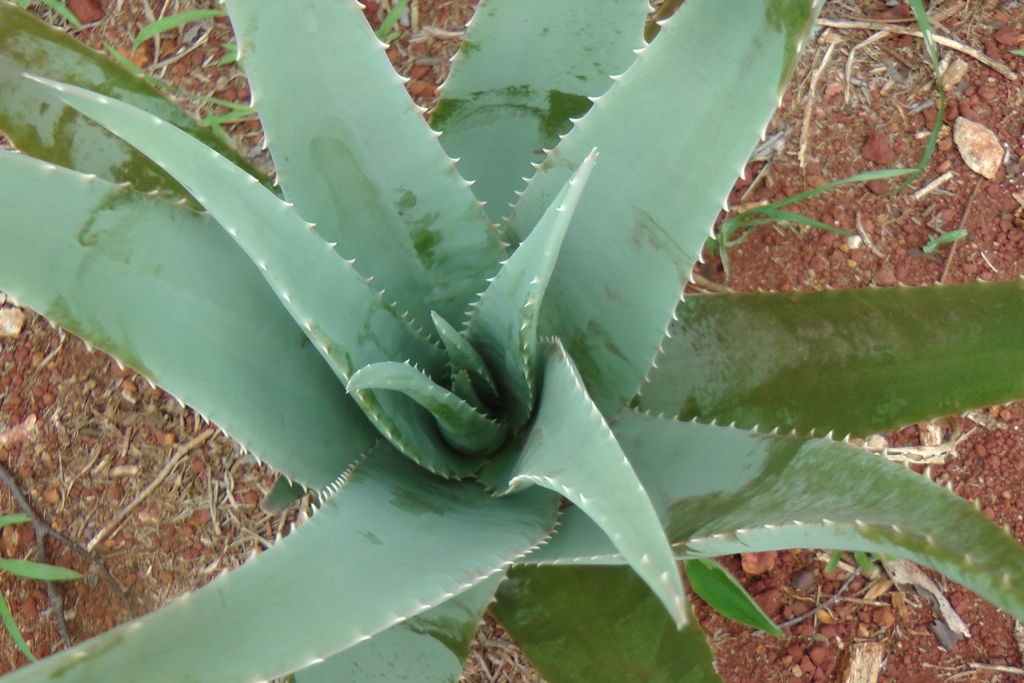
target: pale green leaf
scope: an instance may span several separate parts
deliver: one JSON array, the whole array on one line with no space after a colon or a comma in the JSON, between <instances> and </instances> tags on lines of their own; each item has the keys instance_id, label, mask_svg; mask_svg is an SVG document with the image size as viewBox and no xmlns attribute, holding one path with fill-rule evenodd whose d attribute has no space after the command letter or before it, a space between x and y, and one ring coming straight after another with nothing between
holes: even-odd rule
<instances>
[{"instance_id":1,"label":"pale green leaf","mask_svg":"<svg viewBox=\"0 0 1024 683\"><path fill-rule=\"evenodd\" d=\"M340 379L346 383L356 369L371 363L395 359L416 358L425 371L435 376L443 370L444 354L414 330L399 311L379 293L361 275L295 213L291 204L283 202L234 165L184 132L136 108L78 88L39 79L57 91L61 98L148 154L191 190L194 197L203 204L254 262L286 308ZM464 476L473 469L440 438L429 413L403 395L390 392L375 397L362 392L353 396L382 434L410 458L442 476Z\"/></svg>"},{"instance_id":2,"label":"pale green leaf","mask_svg":"<svg viewBox=\"0 0 1024 683\"><path fill-rule=\"evenodd\" d=\"M688 0L663 26L659 35L567 135L532 178L509 224L521 238L529 232L570 175L596 145L602 154L567 235L542 314L541 333L561 338L602 412L610 418L636 391L651 364L679 296L723 203L768 121L820 3L812 0Z\"/></svg>"},{"instance_id":3,"label":"pale green leaf","mask_svg":"<svg viewBox=\"0 0 1024 683\"><path fill-rule=\"evenodd\" d=\"M596 522L643 580L648 584L680 627L686 622L688 609L679 571L658 516L646 491L602 417L586 393L574 366L561 347L557 344L549 350L544 368L544 383L538 414L522 438L525 442L518 450L496 461L482 476L483 480L496 486L498 495L533 485L548 488L565 496Z\"/></svg>"},{"instance_id":4,"label":"pale green leaf","mask_svg":"<svg viewBox=\"0 0 1024 683\"><path fill-rule=\"evenodd\" d=\"M460 371L465 371L470 379L473 392L491 406L496 407L499 403L499 392L490 371L484 361L470 343L450 324L434 311L431 314L435 327L448 354L453 376L458 376Z\"/></svg>"},{"instance_id":5,"label":"pale green leaf","mask_svg":"<svg viewBox=\"0 0 1024 683\"><path fill-rule=\"evenodd\" d=\"M935 569L1021 619L1024 614L1024 548L970 504L924 477L887 460L840 442L749 432L711 425L671 421L625 412L613 424L613 431L663 517L668 535L678 559L792 548L838 548L896 555ZM560 517L558 534L529 559L535 562L616 563L615 553L584 513L569 509Z\"/></svg>"},{"instance_id":6,"label":"pale green leaf","mask_svg":"<svg viewBox=\"0 0 1024 683\"><path fill-rule=\"evenodd\" d=\"M541 361L537 346L538 327L545 294L570 222L598 157L597 149L592 151L554 199L531 234L506 262L473 306L465 336L494 372L506 398L504 418L512 432L517 431L529 420L536 394L538 365Z\"/></svg>"},{"instance_id":7,"label":"pale green leaf","mask_svg":"<svg viewBox=\"0 0 1024 683\"><path fill-rule=\"evenodd\" d=\"M627 567L514 567L498 590L497 601L490 609L548 683L721 683L713 667L713 656L704 633L688 606L688 624L679 631L646 585Z\"/></svg>"},{"instance_id":8,"label":"pale green leaf","mask_svg":"<svg viewBox=\"0 0 1024 683\"><path fill-rule=\"evenodd\" d=\"M325 239L338 243L338 253L357 260L357 269L383 289L422 326L428 326L432 309L457 326L463 322L467 304L484 288L485 279L495 273L505 253L474 195L439 145L417 106L413 104L355 1L311 0L299 3L270 0L231 0L227 5L235 29L242 58L285 194L300 216L314 223Z\"/></svg>"},{"instance_id":9,"label":"pale green leaf","mask_svg":"<svg viewBox=\"0 0 1024 683\"><path fill-rule=\"evenodd\" d=\"M591 2L572 0L481 0L467 29L467 35L453 61L451 73L442 86L442 97L432 114L431 125L443 132L440 142L450 156L457 158L460 173L474 181L473 190L492 220L499 221L509 214L509 205L516 200L515 191L525 187L524 176L532 175L531 163L543 162L543 149L555 147L560 135L571 129L570 117L581 117L592 105L588 98L602 95L612 84L609 76L623 73L636 57L632 50L643 46L642 31L649 6L646 0L619 0Z\"/></svg>"},{"instance_id":10,"label":"pale green leaf","mask_svg":"<svg viewBox=\"0 0 1024 683\"><path fill-rule=\"evenodd\" d=\"M1024 373L1018 371L1024 351L1024 281L911 288L842 290L811 293L760 293L693 296L679 305L661 354L639 396L639 406L645 411L742 427L808 433L864 436L936 417L1009 401L1024 395Z\"/></svg>"},{"instance_id":11,"label":"pale green leaf","mask_svg":"<svg viewBox=\"0 0 1024 683\"><path fill-rule=\"evenodd\" d=\"M239 568L160 610L9 675L4 683L126 681L126 671L149 683L246 683L273 678L310 666L428 610L486 580L547 536L556 514L557 497L539 489L508 499L493 498L475 484L444 481L420 469L384 443L310 519L287 537Z\"/></svg>"},{"instance_id":12,"label":"pale green leaf","mask_svg":"<svg viewBox=\"0 0 1024 683\"><path fill-rule=\"evenodd\" d=\"M295 683L455 683L459 680L468 651L487 604L493 600L495 590L504 576L499 573L443 603L423 613L394 626L367 641L329 658L322 663L296 672Z\"/></svg>"},{"instance_id":13,"label":"pale green leaf","mask_svg":"<svg viewBox=\"0 0 1024 683\"><path fill-rule=\"evenodd\" d=\"M447 442L468 455L479 455L491 452L504 442L508 430L502 424L494 421L476 410L463 399L433 382L417 369L406 363L382 362L366 366L353 374L347 385L347 391L354 392L372 390L376 393L383 391L397 391L407 396L431 413Z\"/></svg>"},{"instance_id":14,"label":"pale green leaf","mask_svg":"<svg viewBox=\"0 0 1024 683\"><path fill-rule=\"evenodd\" d=\"M0 244L0 290L122 361L199 411L280 472L308 486L322 490L380 438L246 256L210 217L17 154L0 151Z\"/></svg>"}]
</instances>

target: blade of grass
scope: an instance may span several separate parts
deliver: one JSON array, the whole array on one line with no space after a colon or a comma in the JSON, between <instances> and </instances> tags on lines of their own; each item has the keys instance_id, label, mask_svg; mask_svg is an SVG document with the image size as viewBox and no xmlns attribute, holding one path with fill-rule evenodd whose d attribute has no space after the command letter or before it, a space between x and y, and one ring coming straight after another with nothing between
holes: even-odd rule
<instances>
[{"instance_id":1,"label":"blade of grass","mask_svg":"<svg viewBox=\"0 0 1024 683\"><path fill-rule=\"evenodd\" d=\"M934 253L940 245L951 242L954 242L964 238L969 234L965 228L951 231L940 236L933 236L929 241L921 250L928 254Z\"/></svg>"},{"instance_id":2,"label":"blade of grass","mask_svg":"<svg viewBox=\"0 0 1024 683\"><path fill-rule=\"evenodd\" d=\"M65 568L21 559L0 559L0 569L22 577L47 581L64 580L70 580L82 578L81 574Z\"/></svg>"},{"instance_id":3,"label":"blade of grass","mask_svg":"<svg viewBox=\"0 0 1024 683\"><path fill-rule=\"evenodd\" d=\"M408 0L400 0L397 4L392 7L387 14L380 27L375 31L375 35L381 40L388 43L400 34L392 34L391 31L400 18L408 3Z\"/></svg>"},{"instance_id":4,"label":"blade of grass","mask_svg":"<svg viewBox=\"0 0 1024 683\"><path fill-rule=\"evenodd\" d=\"M43 4L73 25L77 28L82 28L82 24L74 14L59 0L40 0ZM27 9L33 0L16 0L16 4L23 9Z\"/></svg>"},{"instance_id":5,"label":"blade of grass","mask_svg":"<svg viewBox=\"0 0 1024 683\"><path fill-rule=\"evenodd\" d=\"M133 43L133 50L138 48L141 43L159 34L186 24L212 17L227 17L227 12L223 10L213 10L207 9L178 13L158 20L141 29Z\"/></svg>"},{"instance_id":6,"label":"blade of grass","mask_svg":"<svg viewBox=\"0 0 1024 683\"><path fill-rule=\"evenodd\" d=\"M6 599L0 596L0 618L21 652L32 661L37 661L36 658L30 650L14 620L13 616L6 602Z\"/></svg>"},{"instance_id":7,"label":"blade of grass","mask_svg":"<svg viewBox=\"0 0 1024 683\"><path fill-rule=\"evenodd\" d=\"M908 0L912 9L922 34L926 50L932 64L938 100L938 111L922 156L911 175L889 194L898 192L905 188L919 176L930 161L935 151L939 134L944 121L946 109L946 102L945 91L942 85L941 70L937 49L933 37L929 18L922 0Z\"/></svg>"}]
</instances>

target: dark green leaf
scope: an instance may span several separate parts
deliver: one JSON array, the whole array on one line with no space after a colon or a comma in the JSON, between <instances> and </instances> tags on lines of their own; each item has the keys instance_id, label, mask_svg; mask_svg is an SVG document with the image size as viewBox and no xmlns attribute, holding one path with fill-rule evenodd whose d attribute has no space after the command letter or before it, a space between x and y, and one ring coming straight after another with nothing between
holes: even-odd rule
<instances>
[{"instance_id":1,"label":"dark green leaf","mask_svg":"<svg viewBox=\"0 0 1024 683\"><path fill-rule=\"evenodd\" d=\"M662 354L639 395L639 408L656 413L760 429L864 436L932 418L1024 397L1024 281L934 287L848 290L807 293L766 293L693 296L679 306Z\"/></svg>"},{"instance_id":2,"label":"dark green leaf","mask_svg":"<svg viewBox=\"0 0 1024 683\"><path fill-rule=\"evenodd\" d=\"M784 635L735 578L718 563L710 559L698 558L685 562L685 568L692 590L714 609L727 617L776 636Z\"/></svg>"},{"instance_id":3,"label":"dark green leaf","mask_svg":"<svg viewBox=\"0 0 1024 683\"><path fill-rule=\"evenodd\" d=\"M123 141L61 102L52 92L22 77L26 72L83 87L131 103L180 127L221 153L269 186L269 181L231 149L222 143L207 129L198 127L189 115L145 82L66 34L12 5L0 3L0 92L0 129L20 151L33 157L117 183L129 182L140 192L158 191L163 198L173 200L188 196L187 191L157 165Z\"/></svg>"},{"instance_id":4,"label":"dark green leaf","mask_svg":"<svg viewBox=\"0 0 1024 683\"><path fill-rule=\"evenodd\" d=\"M688 607L688 625L679 631L649 588L627 567L514 567L500 588L491 611L524 651L531 662L548 683L721 683L712 664L713 657L705 635Z\"/></svg>"}]
</instances>

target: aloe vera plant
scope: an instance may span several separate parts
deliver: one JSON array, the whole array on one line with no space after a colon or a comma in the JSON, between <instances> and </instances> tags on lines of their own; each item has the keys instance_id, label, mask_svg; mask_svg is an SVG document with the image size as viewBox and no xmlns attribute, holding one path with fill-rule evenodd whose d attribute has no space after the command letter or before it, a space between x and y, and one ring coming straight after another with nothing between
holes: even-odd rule
<instances>
[{"instance_id":1,"label":"aloe vera plant","mask_svg":"<svg viewBox=\"0 0 1024 683\"><path fill-rule=\"evenodd\" d=\"M318 512L272 549L164 609L8 676L13 681L260 681L294 672L298 681L455 681L475 626L488 605L548 681L717 680L710 650L683 590L679 562L692 559L701 584L728 584L706 559L735 552L800 547L833 547L903 556L948 574L1018 617L1024 617L1024 549L970 505L927 479L836 439L1023 396L1020 282L937 288L679 297L715 216L773 110L820 6L816 0L691 0L646 27L647 1L482 0L428 128L354 1L229 0L227 9L281 183L274 189L145 85L8 4L0 4L0 127L23 153L0 153L0 288L129 365L212 419L283 475L281 493L296 484L319 492Z\"/></svg>"}]
</instances>

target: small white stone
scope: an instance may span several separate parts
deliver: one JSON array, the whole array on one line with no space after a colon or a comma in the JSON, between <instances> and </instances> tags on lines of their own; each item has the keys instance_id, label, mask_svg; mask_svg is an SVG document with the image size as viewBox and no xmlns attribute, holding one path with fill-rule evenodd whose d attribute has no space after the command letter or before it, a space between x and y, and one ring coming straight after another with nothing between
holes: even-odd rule
<instances>
[{"instance_id":1,"label":"small white stone","mask_svg":"<svg viewBox=\"0 0 1024 683\"><path fill-rule=\"evenodd\" d=\"M982 124L970 120L960 116L954 123L954 141L964 161L971 170L990 180L996 177L1005 153L999 140L993 132Z\"/></svg>"},{"instance_id":2,"label":"small white stone","mask_svg":"<svg viewBox=\"0 0 1024 683\"><path fill-rule=\"evenodd\" d=\"M863 244L862 238L858 235L852 235L846 238L847 246L851 249L860 249Z\"/></svg>"},{"instance_id":3,"label":"small white stone","mask_svg":"<svg viewBox=\"0 0 1024 683\"><path fill-rule=\"evenodd\" d=\"M20 309L12 307L0 308L0 337L17 337L23 328L25 321L25 315Z\"/></svg>"}]
</instances>

